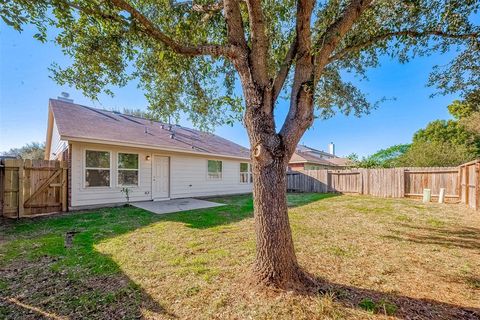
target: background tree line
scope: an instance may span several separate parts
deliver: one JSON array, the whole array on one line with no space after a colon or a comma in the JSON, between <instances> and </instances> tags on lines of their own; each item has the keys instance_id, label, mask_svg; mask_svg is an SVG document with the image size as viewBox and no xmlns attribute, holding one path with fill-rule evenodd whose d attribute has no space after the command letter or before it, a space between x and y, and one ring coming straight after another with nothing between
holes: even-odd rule
<instances>
[{"instance_id":1,"label":"background tree line","mask_svg":"<svg viewBox=\"0 0 480 320\"><path fill-rule=\"evenodd\" d=\"M32 142L24 145L24 146L17 148L12 148L8 151L0 152L0 155L3 156L13 157L18 159L22 159L43 160L44 158L45 147L45 143L36 142Z\"/></svg>"},{"instance_id":2,"label":"background tree line","mask_svg":"<svg viewBox=\"0 0 480 320\"><path fill-rule=\"evenodd\" d=\"M359 158L355 153L349 156L356 166L366 168L385 168L407 166L429 167L430 166L456 166L480 157L480 88L467 95L464 100L457 100L451 103L448 107L449 112L453 118L449 120L436 120L431 122L424 128L417 131L414 135L411 144L403 144L395 145L377 152L367 157Z\"/></svg>"}]
</instances>

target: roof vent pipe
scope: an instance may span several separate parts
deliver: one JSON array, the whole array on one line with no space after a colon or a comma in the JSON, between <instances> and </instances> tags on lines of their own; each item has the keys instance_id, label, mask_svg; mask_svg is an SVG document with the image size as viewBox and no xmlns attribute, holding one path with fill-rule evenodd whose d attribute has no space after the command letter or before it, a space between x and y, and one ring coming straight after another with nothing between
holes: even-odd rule
<instances>
[{"instance_id":1,"label":"roof vent pipe","mask_svg":"<svg viewBox=\"0 0 480 320\"><path fill-rule=\"evenodd\" d=\"M331 142L328 147L329 153L334 156L335 156L335 144L332 142Z\"/></svg>"}]
</instances>

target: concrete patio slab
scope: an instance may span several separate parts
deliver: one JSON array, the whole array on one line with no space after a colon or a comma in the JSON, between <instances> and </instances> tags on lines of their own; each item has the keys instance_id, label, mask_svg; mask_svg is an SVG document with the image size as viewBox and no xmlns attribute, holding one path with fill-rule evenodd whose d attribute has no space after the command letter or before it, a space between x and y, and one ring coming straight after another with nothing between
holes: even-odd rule
<instances>
[{"instance_id":1,"label":"concrete patio slab","mask_svg":"<svg viewBox=\"0 0 480 320\"><path fill-rule=\"evenodd\" d=\"M221 206L225 205L223 204L203 200L191 198L186 198L184 199L177 199L161 201L146 201L131 203L133 206L158 214L163 214L191 210L208 208Z\"/></svg>"}]
</instances>

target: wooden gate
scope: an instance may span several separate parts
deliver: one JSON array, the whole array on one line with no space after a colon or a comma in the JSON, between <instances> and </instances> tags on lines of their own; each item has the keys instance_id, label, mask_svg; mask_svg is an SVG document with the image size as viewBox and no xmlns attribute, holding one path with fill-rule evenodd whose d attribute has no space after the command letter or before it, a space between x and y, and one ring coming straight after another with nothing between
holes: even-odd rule
<instances>
[{"instance_id":1,"label":"wooden gate","mask_svg":"<svg viewBox=\"0 0 480 320\"><path fill-rule=\"evenodd\" d=\"M460 182L461 190L460 194L461 202L465 204L469 207L475 209L480 209L480 160L476 160L460 166L459 173L459 178Z\"/></svg>"},{"instance_id":2,"label":"wooden gate","mask_svg":"<svg viewBox=\"0 0 480 320\"><path fill-rule=\"evenodd\" d=\"M3 159L0 182L2 180L1 191L2 195L1 202L2 215L10 218L29 217L61 211L67 211L67 162L63 161L35 160L19 160Z\"/></svg>"}]
</instances>

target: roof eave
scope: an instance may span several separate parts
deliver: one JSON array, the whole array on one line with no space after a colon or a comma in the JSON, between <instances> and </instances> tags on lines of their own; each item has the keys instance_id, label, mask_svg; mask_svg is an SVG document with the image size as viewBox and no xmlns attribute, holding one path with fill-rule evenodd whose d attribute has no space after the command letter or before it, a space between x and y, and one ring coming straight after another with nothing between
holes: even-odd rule
<instances>
[{"instance_id":1,"label":"roof eave","mask_svg":"<svg viewBox=\"0 0 480 320\"><path fill-rule=\"evenodd\" d=\"M48 115L47 126L46 139L44 157L45 160L49 160L50 156L51 148L51 143L53 131L54 116L53 113L51 106L51 101L49 101Z\"/></svg>"},{"instance_id":2,"label":"roof eave","mask_svg":"<svg viewBox=\"0 0 480 320\"><path fill-rule=\"evenodd\" d=\"M89 138L73 137L69 136L61 135L62 140L77 142L95 143L100 144L118 145L130 147L142 148L156 150L189 154L200 155L214 157L219 157L231 159L247 160L250 161L250 157L244 157L229 155L212 153L195 151L190 151L183 149L171 148L167 148L158 146L154 146L146 144L136 143L132 143L116 140L95 139Z\"/></svg>"}]
</instances>

